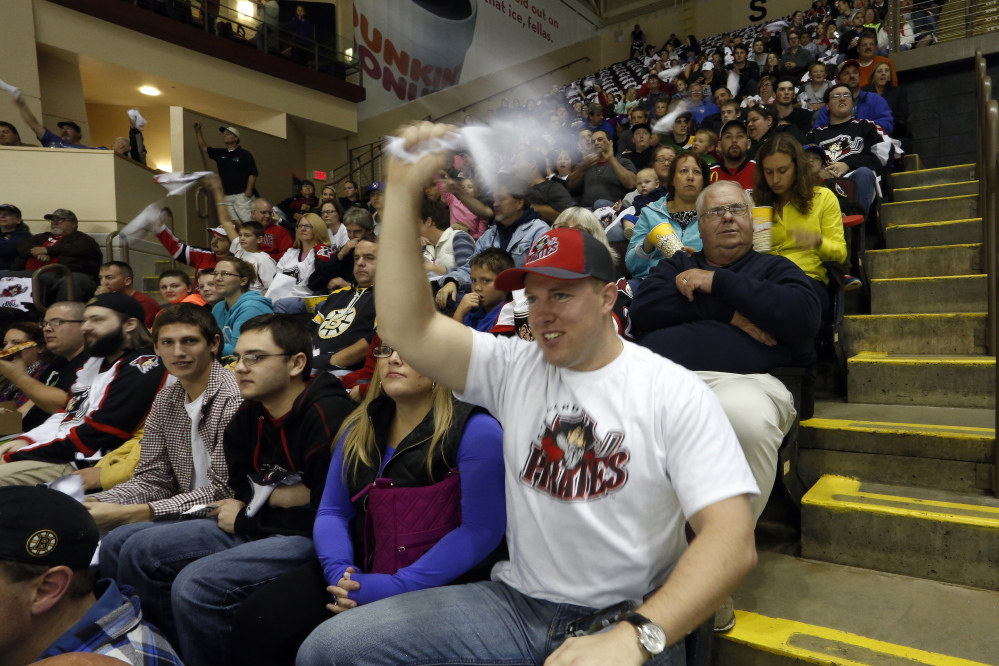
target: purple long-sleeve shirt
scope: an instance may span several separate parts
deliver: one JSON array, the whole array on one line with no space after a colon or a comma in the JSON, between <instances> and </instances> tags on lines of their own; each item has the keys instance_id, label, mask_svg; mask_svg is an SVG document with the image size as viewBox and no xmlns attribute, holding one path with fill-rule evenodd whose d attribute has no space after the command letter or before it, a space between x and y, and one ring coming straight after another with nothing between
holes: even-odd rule
<instances>
[{"instance_id":1,"label":"purple long-sleeve shirt","mask_svg":"<svg viewBox=\"0 0 999 666\"><path fill-rule=\"evenodd\" d=\"M484 559L499 545L506 527L501 425L489 415L478 413L468 419L457 452L457 468L460 475L462 524L444 537L413 564L393 574L354 573L350 579L360 583L360 590L350 592L350 598L361 605L406 592L445 585L462 575ZM314 542L328 583L335 586L350 566L361 572L361 567L356 563L349 523L356 514L343 473L343 438L337 443L314 528Z\"/></svg>"}]
</instances>

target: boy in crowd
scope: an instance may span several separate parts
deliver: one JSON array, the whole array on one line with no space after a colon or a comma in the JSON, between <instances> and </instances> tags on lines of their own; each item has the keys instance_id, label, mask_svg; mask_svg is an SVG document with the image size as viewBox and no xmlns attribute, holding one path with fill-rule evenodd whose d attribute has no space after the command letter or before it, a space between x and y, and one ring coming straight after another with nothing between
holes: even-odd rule
<instances>
[{"instance_id":1,"label":"boy in crowd","mask_svg":"<svg viewBox=\"0 0 999 666\"><path fill-rule=\"evenodd\" d=\"M501 309L509 297L509 293L497 289L494 285L495 278L504 270L515 267L513 259L508 252L499 248L488 248L477 255L470 263L472 292L462 298L453 316L454 319L475 330L486 332L490 332L496 324Z\"/></svg>"},{"instance_id":2,"label":"boy in crowd","mask_svg":"<svg viewBox=\"0 0 999 666\"><path fill-rule=\"evenodd\" d=\"M212 313L223 335L223 356L233 355L241 330L241 325L249 319L258 315L274 313L271 301L258 292L250 291L250 286L257 278L252 264L237 258L231 257L218 263L213 273L216 291L222 298L213 308Z\"/></svg>"},{"instance_id":3,"label":"boy in crowd","mask_svg":"<svg viewBox=\"0 0 999 666\"><path fill-rule=\"evenodd\" d=\"M256 273L256 278L250 286L251 291L266 292L276 273L276 261L260 248L266 236L264 226L259 222L252 220L245 222L237 229L230 216L228 206L219 205L217 211L220 223L229 240L233 256L252 264ZM225 196L220 179L214 174L203 179L218 205L225 203Z\"/></svg>"},{"instance_id":4,"label":"boy in crowd","mask_svg":"<svg viewBox=\"0 0 999 666\"><path fill-rule=\"evenodd\" d=\"M701 155L709 166L714 166L717 162L714 156L714 152L718 142L717 134L711 130L702 128L695 133L694 141L691 147L691 151Z\"/></svg>"},{"instance_id":5,"label":"boy in crowd","mask_svg":"<svg viewBox=\"0 0 999 666\"><path fill-rule=\"evenodd\" d=\"M216 291L215 280L212 269L200 269L197 275L198 290L209 309L222 300L221 295Z\"/></svg>"}]
</instances>

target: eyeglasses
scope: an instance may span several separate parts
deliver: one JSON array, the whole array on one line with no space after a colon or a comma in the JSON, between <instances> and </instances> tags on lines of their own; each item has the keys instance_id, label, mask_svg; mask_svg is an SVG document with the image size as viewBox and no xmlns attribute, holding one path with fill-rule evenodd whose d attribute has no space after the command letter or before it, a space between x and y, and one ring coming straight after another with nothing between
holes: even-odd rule
<instances>
[{"instance_id":1,"label":"eyeglasses","mask_svg":"<svg viewBox=\"0 0 999 666\"><path fill-rule=\"evenodd\" d=\"M310 224L301 224L297 226L297 229L313 229L312 225Z\"/></svg>"},{"instance_id":2,"label":"eyeglasses","mask_svg":"<svg viewBox=\"0 0 999 666\"><path fill-rule=\"evenodd\" d=\"M654 161L656 165L657 164L661 164L662 165L671 164L673 160L668 158L658 158Z\"/></svg>"},{"instance_id":3,"label":"eyeglasses","mask_svg":"<svg viewBox=\"0 0 999 666\"><path fill-rule=\"evenodd\" d=\"M853 98L851 94L839 93L841 94L834 94L830 95L830 100L841 100Z\"/></svg>"},{"instance_id":4,"label":"eyeglasses","mask_svg":"<svg viewBox=\"0 0 999 666\"><path fill-rule=\"evenodd\" d=\"M745 204L730 204L730 205L714 207L704 212L703 217L706 220L717 220L723 218L726 212L731 213L733 217L745 215L749 210L749 206Z\"/></svg>"},{"instance_id":5,"label":"eyeglasses","mask_svg":"<svg viewBox=\"0 0 999 666\"><path fill-rule=\"evenodd\" d=\"M244 365L248 367L253 366L260 362L263 358L278 356L292 356L293 354L284 353L282 354L246 354L242 355L238 354L233 354L231 357L234 365L238 365L242 361Z\"/></svg>"},{"instance_id":6,"label":"eyeglasses","mask_svg":"<svg viewBox=\"0 0 999 666\"><path fill-rule=\"evenodd\" d=\"M385 345L381 345L376 347L372 350L372 353L375 358L389 358L395 351L392 347Z\"/></svg>"},{"instance_id":7,"label":"eyeglasses","mask_svg":"<svg viewBox=\"0 0 999 666\"><path fill-rule=\"evenodd\" d=\"M336 210L326 210L321 212L322 217L323 216L332 215L338 214Z\"/></svg>"},{"instance_id":8,"label":"eyeglasses","mask_svg":"<svg viewBox=\"0 0 999 666\"><path fill-rule=\"evenodd\" d=\"M211 275L216 278L223 277L242 277L238 274L225 271L214 271Z\"/></svg>"},{"instance_id":9,"label":"eyeglasses","mask_svg":"<svg viewBox=\"0 0 999 666\"><path fill-rule=\"evenodd\" d=\"M83 323L84 320L55 318L51 320L43 320L39 322L40 327L43 329L47 327L54 329L59 327L66 323Z\"/></svg>"}]
</instances>

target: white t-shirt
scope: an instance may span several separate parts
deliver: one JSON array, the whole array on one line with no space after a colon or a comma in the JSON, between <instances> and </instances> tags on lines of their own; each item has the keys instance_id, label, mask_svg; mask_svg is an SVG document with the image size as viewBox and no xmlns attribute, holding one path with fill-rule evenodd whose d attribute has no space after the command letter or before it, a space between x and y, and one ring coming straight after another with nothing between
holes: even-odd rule
<instances>
[{"instance_id":1,"label":"white t-shirt","mask_svg":"<svg viewBox=\"0 0 999 666\"><path fill-rule=\"evenodd\" d=\"M209 484L208 472L210 464L210 456L198 427L200 422L203 400L199 397L193 401L185 402L185 408L191 421L191 445L193 468L191 491Z\"/></svg>"},{"instance_id":2,"label":"white t-shirt","mask_svg":"<svg viewBox=\"0 0 999 666\"><path fill-rule=\"evenodd\" d=\"M349 240L349 236L344 225L341 223L335 235L329 228L328 230L329 234L330 246L334 253L339 252Z\"/></svg>"},{"instance_id":3,"label":"white t-shirt","mask_svg":"<svg viewBox=\"0 0 999 666\"><path fill-rule=\"evenodd\" d=\"M231 248L234 256L253 265L256 272L257 277L255 281L251 286L251 290L259 292L265 292L269 287L277 271L277 266L275 261L265 252L260 252L252 253L245 250L241 245L238 240L232 242Z\"/></svg>"},{"instance_id":4,"label":"white t-shirt","mask_svg":"<svg viewBox=\"0 0 999 666\"><path fill-rule=\"evenodd\" d=\"M503 425L509 561L497 564L491 575L530 597L591 607L605 607L626 600L638 601L663 583L686 548L685 518L716 502L742 494L757 495L759 491L735 435L715 395L695 374L644 348L625 341L623 354L605 367L587 373L549 366L536 343L475 333L466 389L458 398L488 409Z\"/></svg>"}]
</instances>

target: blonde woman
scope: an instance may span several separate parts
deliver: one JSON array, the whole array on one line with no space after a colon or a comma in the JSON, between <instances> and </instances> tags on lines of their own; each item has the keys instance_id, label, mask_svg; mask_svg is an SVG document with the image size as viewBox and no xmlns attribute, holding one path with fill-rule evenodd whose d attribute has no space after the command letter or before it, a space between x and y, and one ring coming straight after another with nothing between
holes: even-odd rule
<instances>
[{"instance_id":1,"label":"blonde woman","mask_svg":"<svg viewBox=\"0 0 999 666\"><path fill-rule=\"evenodd\" d=\"M318 559L272 581L249 598L238 611L233 632L233 663L292 664L299 645L307 638L321 643L327 640L324 628L337 621L335 616L363 604L410 591L487 578L505 530L505 510L501 427L490 415L454 398L450 390L417 373L391 347L380 345L371 350L377 361L371 385L361 405L344 421L335 442L333 458L314 527L314 540ZM408 503L413 495L437 500L425 502L423 521L443 526L419 544L407 540L402 526L411 524L383 511L378 492L399 493L398 503Z\"/></svg>"},{"instance_id":2,"label":"blonde woman","mask_svg":"<svg viewBox=\"0 0 999 666\"><path fill-rule=\"evenodd\" d=\"M308 287L308 280L318 265L330 259L333 253L327 242L329 238L328 228L320 216L314 213L305 213L297 224L294 246L289 248L277 263L277 273L265 295L275 304L275 312L284 313L300 311L299 305L305 297L311 296L312 292Z\"/></svg>"}]
</instances>

